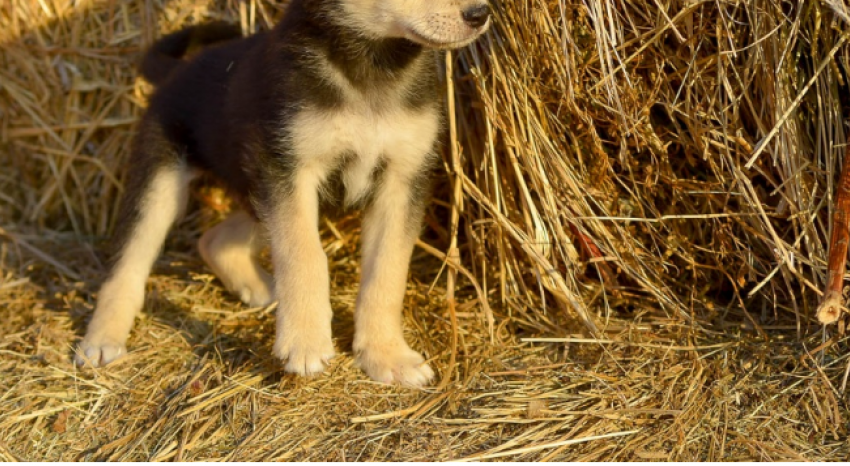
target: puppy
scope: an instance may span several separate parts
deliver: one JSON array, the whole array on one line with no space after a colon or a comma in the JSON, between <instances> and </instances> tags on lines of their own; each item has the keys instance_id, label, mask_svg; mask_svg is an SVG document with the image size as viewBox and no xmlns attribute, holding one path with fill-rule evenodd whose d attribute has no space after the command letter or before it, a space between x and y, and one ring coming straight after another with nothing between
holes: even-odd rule
<instances>
[{"instance_id":1,"label":"puppy","mask_svg":"<svg viewBox=\"0 0 850 466\"><path fill-rule=\"evenodd\" d=\"M270 31L242 39L235 28L216 23L183 29L158 41L142 60L141 73L158 87L138 128L130 161L131 168L114 241L116 249L108 277L100 289L96 309L75 357L78 365L102 366L126 354L125 344L135 317L143 305L146 279L170 228L187 202L189 183L200 173L209 173L224 183L242 208L203 235L198 245L203 259L231 292L253 307L278 301L274 355L285 362L285 371L306 375L320 373L336 352L332 341L328 267L318 231L320 208L326 201L363 208L361 283L355 311L354 354L361 368L374 380L420 387L431 380L434 372L406 342L402 332L402 308L409 262L421 225L431 170L437 158L442 115L435 75L436 50L467 46L488 28L491 14L486 0L293 0L282 22ZM258 264L257 253L268 241L275 275L270 275ZM181 59L192 47L205 47L189 61Z\"/></svg>"}]
</instances>

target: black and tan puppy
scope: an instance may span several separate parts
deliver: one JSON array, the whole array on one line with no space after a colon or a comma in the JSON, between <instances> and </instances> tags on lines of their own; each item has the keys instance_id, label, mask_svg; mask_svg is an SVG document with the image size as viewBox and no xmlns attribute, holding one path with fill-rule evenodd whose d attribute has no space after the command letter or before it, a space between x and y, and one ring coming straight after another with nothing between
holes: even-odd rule
<instances>
[{"instance_id":1,"label":"black and tan puppy","mask_svg":"<svg viewBox=\"0 0 850 466\"><path fill-rule=\"evenodd\" d=\"M135 317L143 305L146 279L170 228L185 205L190 180L206 171L221 180L244 207L201 237L200 250L206 262L229 289L251 306L279 301L274 354L286 362L285 370L300 374L320 373L335 352L332 340L328 266L318 232L320 204L340 192L340 204L364 207L361 286L356 306L354 350L361 368L375 380L421 387L433 377L433 371L403 338L401 313L409 262L419 229L442 122L435 78L435 50L465 46L487 29L491 18L486 0L293 0L282 22L271 31L240 40L238 30L218 24L188 28L163 38L152 47L142 63L142 74L159 87L138 129L116 241L117 250L109 276L101 287L95 312L77 354L77 364L104 365L122 356ZM270 245L274 277L262 269L255 257L267 240ZM194 45L210 45L187 62L180 57Z\"/></svg>"}]
</instances>

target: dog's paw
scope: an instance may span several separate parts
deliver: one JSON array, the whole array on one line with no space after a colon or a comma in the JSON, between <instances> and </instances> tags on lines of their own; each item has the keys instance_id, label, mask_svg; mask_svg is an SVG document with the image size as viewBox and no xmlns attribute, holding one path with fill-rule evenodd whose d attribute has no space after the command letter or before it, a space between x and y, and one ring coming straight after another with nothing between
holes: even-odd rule
<instances>
[{"instance_id":1,"label":"dog's paw","mask_svg":"<svg viewBox=\"0 0 850 466\"><path fill-rule=\"evenodd\" d=\"M105 339L92 339L86 338L80 344L76 352L74 359L77 366L82 367L86 366L95 367L101 367L123 357L127 354L126 346L121 342Z\"/></svg>"},{"instance_id":2,"label":"dog's paw","mask_svg":"<svg viewBox=\"0 0 850 466\"><path fill-rule=\"evenodd\" d=\"M434 378L434 372L425 361L422 355L410 348L405 344L399 345L378 345L366 347L357 352L357 361L362 370L371 378L379 382L390 384L399 384L410 387L419 388L428 384Z\"/></svg>"},{"instance_id":3,"label":"dog's paw","mask_svg":"<svg viewBox=\"0 0 850 466\"><path fill-rule=\"evenodd\" d=\"M311 338L303 336L293 335L279 338L274 347L273 354L285 362L284 368L286 372L293 373L303 376L309 376L322 373L328 363L336 354L333 343L330 337L320 338Z\"/></svg>"},{"instance_id":4,"label":"dog's paw","mask_svg":"<svg viewBox=\"0 0 850 466\"><path fill-rule=\"evenodd\" d=\"M238 295L241 301L247 305L253 307L262 307L267 306L275 300L273 290L273 285L270 277L254 277L256 279L235 284L232 288L233 292Z\"/></svg>"}]
</instances>

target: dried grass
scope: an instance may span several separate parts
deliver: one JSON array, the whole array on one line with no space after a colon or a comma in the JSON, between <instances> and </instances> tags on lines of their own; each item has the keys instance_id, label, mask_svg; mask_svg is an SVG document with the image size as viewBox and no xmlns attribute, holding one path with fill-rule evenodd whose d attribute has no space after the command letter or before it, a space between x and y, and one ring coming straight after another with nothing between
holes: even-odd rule
<instances>
[{"instance_id":1,"label":"dried grass","mask_svg":"<svg viewBox=\"0 0 850 466\"><path fill-rule=\"evenodd\" d=\"M0 245L0 452L1 459L267 460L500 459L527 460L848 460L848 339L813 321L825 269L833 186L843 152L847 114L850 11L843 1L557 0L499 1L496 28L478 44L447 61L453 121L444 182L428 218L429 229L415 257L406 307L408 335L442 373L437 389L418 393L368 382L344 352L323 377L306 380L282 374L270 353L274 309L245 309L224 293L199 260L194 245L200 230L221 216L214 207L192 211L172 236L150 282L148 304L132 336L130 358L100 371L78 371L69 357L92 309L103 268L99 245L113 225L129 140L149 90L132 67L141 49L161 33L210 18L238 21L247 32L268 27L286 9L275 1L117 0L12 0L0 6ZM356 295L358 222L350 216L322 225L332 265L337 347L350 352L352 304Z\"/></svg>"}]
</instances>

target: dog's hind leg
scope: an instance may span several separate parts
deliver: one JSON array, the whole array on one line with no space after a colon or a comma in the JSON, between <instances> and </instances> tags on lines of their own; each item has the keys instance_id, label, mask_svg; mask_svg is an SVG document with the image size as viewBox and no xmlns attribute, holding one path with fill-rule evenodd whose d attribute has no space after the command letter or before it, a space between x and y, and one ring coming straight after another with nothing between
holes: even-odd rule
<instances>
[{"instance_id":1,"label":"dog's hind leg","mask_svg":"<svg viewBox=\"0 0 850 466\"><path fill-rule=\"evenodd\" d=\"M353 348L360 367L373 379L385 383L396 383L416 387L423 386L433 378L434 373L420 354L409 347L404 338L402 324L402 311L410 259L421 224L426 196L427 170L412 174L397 171L389 164L372 202L365 214L362 235L362 269L361 286L355 310L355 333Z\"/></svg>"},{"instance_id":2,"label":"dog's hind leg","mask_svg":"<svg viewBox=\"0 0 850 466\"><path fill-rule=\"evenodd\" d=\"M142 173L136 173L136 178L129 181L123 202L118 227L118 247L108 277L99 290L95 311L75 358L77 365L102 366L123 356L126 352L125 344L135 317L144 304L145 283L170 228L185 206L191 174L184 165L175 160L152 167L142 167Z\"/></svg>"},{"instance_id":3,"label":"dog's hind leg","mask_svg":"<svg viewBox=\"0 0 850 466\"><path fill-rule=\"evenodd\" d=\"M230 291L237 295L245 303L252 306L261 306L269 304L273 299L273 281L271 275L262 268L258 261L258 255L262 246L260 224L244 211L232 213L228 218L204 233L199 242L200 253L207 264Z\"/></svg>"}]
</instances>

